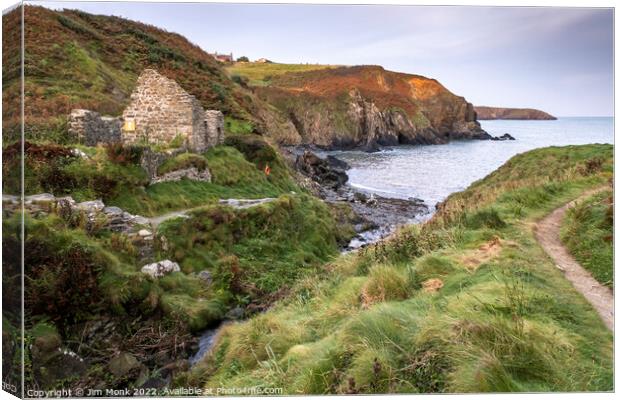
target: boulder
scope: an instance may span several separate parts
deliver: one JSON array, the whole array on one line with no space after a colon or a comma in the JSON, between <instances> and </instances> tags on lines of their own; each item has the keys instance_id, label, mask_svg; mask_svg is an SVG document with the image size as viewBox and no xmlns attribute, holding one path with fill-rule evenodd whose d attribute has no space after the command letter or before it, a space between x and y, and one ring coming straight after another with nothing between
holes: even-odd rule
<instances>
[{"instance_id":1,"label":"boulder","mask_svg":"<svg viewBox=\"0 0 620 400\"><path fill-rule=\"evenodd\" d=\"M227 312L225 316L225 319L230 320L239 320L243 318L245 314L245 310L241 307L235 307Z\"/></svg>"},{"instance_id":2,"label":"boulder","mask_svg":"<svg viewBox=\"0 0 620 400\"><path fill-rule=\"evenodd\" d=\"M151 184L173 181L178 181L184 178L190 180L206 182L211 182L211 175L208 167L201 171L194 167L189 167L191 168L181 169L169 172L161 176L156 176L151 179Z\"/></svg>"},{"instance_id":3,"label":"boulder","mask_svg":"<svg viewBox=\"0 0 620 400\"><path fill-rule=\"evenodd\" d=\"M138 225L147 225L149 224L149 220L148 219L144 217L139 215L135 215L134 217L133 215L133 222Z\"/></svg>"},{"instance_id":4,"label":"boulder","mask_svg":"<svg viewBox=\"0 0 620 400\"><path fill-rule=\"evenodd\" d=\"M90 213L94 213L102 211L105 207L105 205L99 198L98 200L88 201L82 202L77 204L76 207L80 210Z\"/></svg>"},{"instance_id":5,"label":"boulder","mask_svg":"<svg viewBox=\"0 0 620 400\"><path fill-rule=\"evenodd\" d=\"M25 204L29 205L30 204L46 204L54 202L56 200L55 196L49 193L43 193L41 194L31 195L25 197Z\"/></svg>"},{"instance_id":6,"label":"boulder","mask_svg":"<svg viewBox=\"0 0 620 400\"><path fill-rule=\"evenodd\" d=\"M81 150L77 148L75 148L71 150L71 154L76 157L85 158L89 158L89 157L86 153Z\"/></svg>"},{"instance_id":7,"label":"boulder","mask_svg":"<svg viewBox=\"0 0 620 400\"><path fill-rule=\"evenodd\" d=\"M515 138L508 133L502 134L504 135L492 137L491 140L496 141L515 140L516 140Z\"/></svg>"},{"instance_id":8,"label":"boulder","mask_svg":"<svg viewBox=\"0 0 620 400\"><path fill-rule=\"evenodd\" d=\"M356 191L356 192L353 193L353 199L358 202L365 203L368 201L368 197L365 193Z\"/></svg>"},{"instance_id":9,"label":"boulder","mask_svg":"<svg viewBox=\"0 0 620 400\"><path fill-rule=\"evenodd\" d=\"M197 277L207 285L209 285L211 284L213 280L211 272L210 272L206 270L202 270L204 271L200 271L197 275Z\"/></svg>"},{"instance_id":10,"label":"boulder","mask_svg":"<svg viewBox=\"0 0 620 400\"><path fill-rule=\"evenodd\" d=\"M104 213L109 216L113 216L122 215L124 211L120 208L115 206L107 206L103 208L103 213Z\"/></svg>"},{"instance_id":11,"label":"boulder","mask_svg":"<svg viewBox=\"0 0 620 400\"><path fill-rule=\"evenodd\" d=\"M154 278L159 278L169 274L173 272L180 272L180 268L178 263L167 260L163 260L161 261L145 265L141 268L141 272L150 276Z\"/></svg>"},{"instance_id":12,"label":"boulder","mask_svg":"<svg viewBox=\"0 0 620 400\"><path fill-rule=\"evenodd\" d=\"M2 194L2 202L8 204L19 204L20 200L20 197L15 195Z\"/></svg>"},{"instance_id":13,"label":"boulder","mask_svg":"<svg viewBox=\"0 0 620 400\"><path fill-rule=\"evenodd\" d=\"M342 186L348 181L348 177L346 173L343 169L334 166L326 160L322 159L310 151L306 150L303 154L298 156L295 163L296 167L303 173L307 175L316 182L333 189L337 189Z\"/></svg>"},{"instance_id":14,"label":"boulder","mask_svg":"<svg viewBox=\"0 0 620 400\"><path fill-rule=\"evenodd\" d=\"M87 366L83 359L71 350L61 348L62 342L60 335L53 329L47 329L36 334L32 343L30 350L32 365L32 369L38 383L44 387L52 386L59 381L78 375L80 375L86 371Z\"/></svg>"},{"instance_id":15,"label":"boulder","mask_svg":"<svg viewBox=\"0 0 620 400\"><path fill-rule=\"evenodd\" d=\"M152 232L146 229L140 229L138 233L139 236L144 238L152 235Z\"/></svg>"},{"instance_id":16,"label":"boulder","mask_svg":"<svg viewBox=\"0 0 620 400\"><path fill-rule=\"evenodd\" d=\"M513 136L508 133L506 133L498 138L501 140L516 140Z\"/></svg>"},{"instance_id":17,"label":"boulder","mask_svg":"<svg viewBox=\"0 0 620 400\"><path fill-rule=\"evenodd\" d=\"M326 160L332 167L343 170L347 170L351 168L349 164L342 160L332 155L327 155Z\"/></svg>"}]
</instances>

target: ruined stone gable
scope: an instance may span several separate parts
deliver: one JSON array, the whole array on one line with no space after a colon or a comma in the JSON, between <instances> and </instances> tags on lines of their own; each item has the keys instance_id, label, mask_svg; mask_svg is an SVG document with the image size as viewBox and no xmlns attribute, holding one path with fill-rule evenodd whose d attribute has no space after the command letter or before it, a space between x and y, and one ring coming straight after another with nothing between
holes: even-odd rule
<instances>
[{"instance_id":1,"label":"ruined stone gable","mask_svg":"<svg viewBox=\"0 0 620 400\"><path fill-rule=\"evenodd\" d=\"M130 103L123 113L123 126L122 139L124 143L168 144L180 135L183 139L185 146L193 151L204 152L207 148L219 144L223 139L223 116L221 112L216 110L205 111L197 99L182 89L180 85L173 80L167 78L152 69L145 69L139 77L136 86L131 96Z\"/></svg>"}]
</instances>

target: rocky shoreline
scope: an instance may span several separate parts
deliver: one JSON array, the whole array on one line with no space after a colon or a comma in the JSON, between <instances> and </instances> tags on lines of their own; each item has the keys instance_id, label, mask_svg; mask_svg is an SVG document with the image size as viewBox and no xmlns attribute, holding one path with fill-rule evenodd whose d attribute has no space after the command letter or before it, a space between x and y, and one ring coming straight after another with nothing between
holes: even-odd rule
<instances>
[{"instance_id":1,"label":"rocky shoreline","mask_svg":"<svg viewBox=\"0 0 620 400\"><path fill-rule=\"evenodd\" d=\"M312 181L313 192L327 203L334 204L348 204L357 216L354 228L356 235L342 250L346 252L362 247L380 240L395 231L398 226L422 221L431 216L431 209L422 199L412 198L407 199L383 197L373 193L356 189L347 184L348 178L346 171L350 168L347 163L332 155L321 157L304 146L287 149L285 154L290 160L294 159L294 165L297 171Z\"/></svg>"}]
</instances>

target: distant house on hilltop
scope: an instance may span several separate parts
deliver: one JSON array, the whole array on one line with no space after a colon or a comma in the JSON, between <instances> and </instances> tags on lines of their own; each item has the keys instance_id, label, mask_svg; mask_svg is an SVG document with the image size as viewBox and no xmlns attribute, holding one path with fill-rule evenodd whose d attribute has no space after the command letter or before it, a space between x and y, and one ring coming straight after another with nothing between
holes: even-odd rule
<instances>
[{"instance_id":1,"label":"distant house on hilltop","mask_svg":"<svg viewBox=\"0 0 620 400\"><path fill-rule=\"evenodd\" d=\"M265 58L260 58L255 61L257 63L271 63L273 62Z\"/></svg>"},{"instance_id":2,"label":"distant house on hilltop","mask_svg":"<svg viewBox=\"0 0 620 400\"><path fill-rule=\"evenodd\" d=\"M216 52L212 54L210 54L210 55L220 62L233 62L234 60L232 51L230 54L219 54Z\"/></svg>"}]
</instances>

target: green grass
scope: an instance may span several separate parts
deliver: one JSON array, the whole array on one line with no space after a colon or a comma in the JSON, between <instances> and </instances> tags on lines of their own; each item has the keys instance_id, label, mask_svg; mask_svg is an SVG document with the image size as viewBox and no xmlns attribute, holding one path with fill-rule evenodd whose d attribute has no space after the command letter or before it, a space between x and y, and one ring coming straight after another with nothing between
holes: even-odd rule
<instances>
[{"instance_id":1,"label":"green grass","mask_svg":"<svg viewBox=\"0 0 620 400\"><path fill-rule=\"evenodd\" d=\"M159 175L162 175L174 171L183 169L187 169L193 167L201 171L205 170L207 167L207 162L204 156L192 153L183 153L178 155L173 158L167 160L159 167L157 171Z\"/></svg>"},{"instance_id":2,"label":"green grass","mask_svg":"<svg viewBox=\"0 0 620 400\"><path fill-rule=\"evenodd\" d=\"M613 194L611 190L607 190L590 197L579 203L574 207L568 210L562 225L561 238L575 258L579 261L581 265L588 269L599 282L613 289Z\"/></svg>"},{"instance_id":3,"label":"green grass","mask_svg":"<svg viewBox=\"0 0 620 400\"><path fill-rule=\"evenodd\" d=\"M589 188L605 185L613 173L612 145L590 145L540 149L516 156L498 170L461 193L449 197L433 220L423 225L404 228L391 239L354 254L344 255L326 265L320 273L301 279L289 295L270 310L247 321L224 327L213 351L186 376L177 378L177 383L217 387L282 387L285 394L549 391L605 391L613 389L612 335L589 304L576 292L536 242L530 224ZM443 286L434 292L424 288L429 279L440 280Z\"/></svg>"},{"instance_id":4,"label":"green grass","mask_svg":"<svg viewBox=\"0 0 620 400\"><path fill-rule=\"evenodd\" d=\"M208 167L212 176L211 183L184 179L173 182L165 182L149 185L146 172L129 156L124 155L126 148L107 149L103 147L66 146L39 144L33 144L32 153L27 156L24 182L26 195L48 192L58 196L70 195L77 201L102 199L106 205L118 206L132 213L148 216L158 215L170 211L195 207L214 203L221 198L253 198L276 197L284 193L301 191L293 179L288 168L276 151L258 135L234 135L228 138L226 144L211 148L204 154L183 153L163 163L158 170L160 174L192 166L202 169ZM7 167L3 169L3 189L8 193L18 193L20 185L19 159L6 153L4 159ZM70 149L77 147L89 155L89 159L71 156ZM267 176L264 171L268 164L272 172Z\"/></svg>"},{"instance_id":5,"label":"green grass","mask_svg":"<svg viewBox=\"0 0 620 400\"><path fill-rule=\"evenodd\" d=\"M156 215L169 211L195 207L217 202L220 198L253 198L276 197L283 193L300 190L293 181L286 167L282 164L273 164L272 173L268 176L261 170L265 167L258 159L256 162L248 161L247 156L232 146L219 146L208 150L205 156L212 178L212 182L202 182L183 179L175 182L164 182L151 185L145 188L130 188L124 193L109 199L109 203L125 209L131 212L149 216ZM192 160L200 156L193 155Z\"/></svg>"},{"instance_id":6,"label":"green grass","mask_svg":"<svg viewBox=\"0 0 620 400\"><path fill-rule=\"evenodd\" d=\"M316 271L316 267L337 253L336 228L328 208L322 202L307 195L284 195L272 202L241 210L219 206L208 206L192 212L190 219L178 219L165 222L158 231L169 240L169 250L164 254L180 263L183 271L187 273L211 270L218 286L227 292L251 297L274 292L293 282L297 277Z\"/></svg>"},{"instance_id":7,"label":"green grass","mask_svg":"<svg viewBox=\"0 0 620 400\"><path fill-rule=\"evenodd\" d=\"M226 307L219 302L217 293L209 290L195 277L177 273L160 280L152 280L140 272L141 265L136 257L135 253L119 247L114 235L103 231L86 234L82 226L73 226L56 216L51 215L41 219L26 218L26 229L29 233L25 244L28 248L25 296L28 324L33 323L33 336L48 324L66 335L76 324L106 315L125 316L134 314L138 309L143 319L162 311L167 318L183 321L192 329L201 329L210 322L221 317ZM19 222L18 218L5 219L3 227L7 232L13 231ZM189 297L189 301L182 302L171 299Z\"/></svg>"},{"instance_id":8,"label":"green grass","mask_svg":"<svg viewBox=\"0 0 620 400\"><path fill-rule=\"evenodd\" d=\"M304 64L260 63L235 63L225 68L230 77L235 75L247 78L249 80L249 84L255 86L262 86L267 85L272 78L282 74L318 70L338 67L335 65Z\"/></svg>"},{"instance_id":9,"label":"green grass","mask_svg":"<svg viewBox=\"0 0 620 400\"><path fill-rule=\"evenodd\" d=\"M226 116L225 119L225 129L227 133L234 134L248 134L253 133L254 129L254 124L251 122L237 119Z\"/></svg>"}]
</instances>

